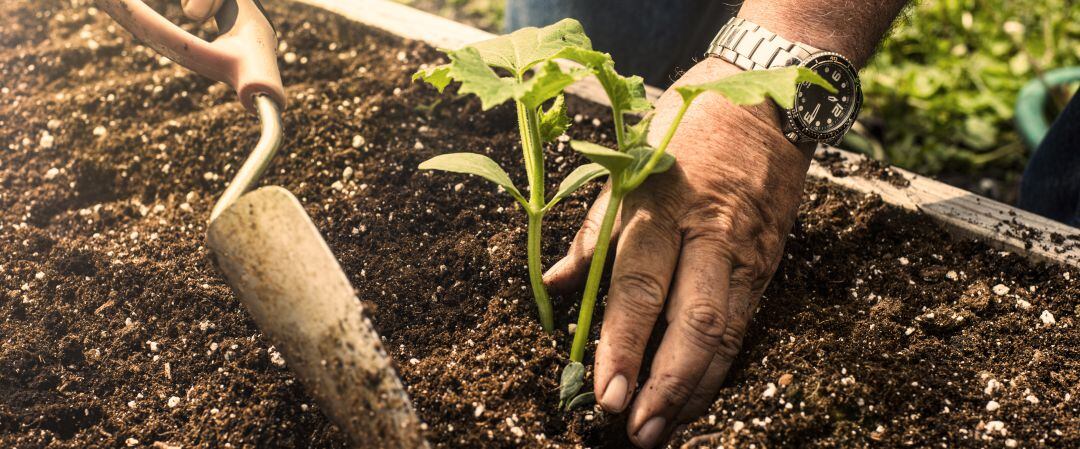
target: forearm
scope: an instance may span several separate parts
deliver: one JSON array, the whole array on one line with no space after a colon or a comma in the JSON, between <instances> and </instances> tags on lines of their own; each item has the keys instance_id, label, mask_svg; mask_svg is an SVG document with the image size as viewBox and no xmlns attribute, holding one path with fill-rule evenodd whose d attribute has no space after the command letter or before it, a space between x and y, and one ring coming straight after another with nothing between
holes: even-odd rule
<instances>
[{"instance_id":1,"label":"forearm","mask_svg":"<svg viewBox=\"0 0 1080 449\"><path fill-rule=\"evenodd\" d=\"M872 55L876 46L907 2L902 0L746 0L737 16L751 21L789 40L801 42L817 48L842 54L858 67L862 68Z\"/></svg>"}]
</instances>

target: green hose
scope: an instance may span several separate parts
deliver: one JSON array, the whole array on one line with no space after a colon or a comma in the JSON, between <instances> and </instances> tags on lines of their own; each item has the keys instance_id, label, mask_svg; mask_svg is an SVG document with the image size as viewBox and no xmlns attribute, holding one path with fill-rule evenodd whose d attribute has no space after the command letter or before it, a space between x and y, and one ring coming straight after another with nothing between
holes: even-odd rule
<instances>
[{"instance_id":1,"label":"green hose","mask_svg":"<svg viewBox=\"0 0 1080 449\"><path fill-rule=\"evenodd\" d=\"M1050 124L1045 117L1044 110L1047 99L1049 87L1056 86L1080 80L1080 67L1067 67L1048 72L1042 77L1029 81L1021 90L1016 101L1015 112L1015 120L1020 133L1026 145L1031 149L1036 149L1049 130Z\"/></svg>"}]
</instances>

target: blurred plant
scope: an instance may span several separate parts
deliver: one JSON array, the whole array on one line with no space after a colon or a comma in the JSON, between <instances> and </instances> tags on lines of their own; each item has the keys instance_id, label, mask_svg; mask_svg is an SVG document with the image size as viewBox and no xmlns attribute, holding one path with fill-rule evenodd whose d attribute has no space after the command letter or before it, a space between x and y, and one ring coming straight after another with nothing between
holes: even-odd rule
<instances>
[{"instance_id":1,"label":"blurred plant","mask_svg":"<svg viewBox=\"0 0 1080 449\"><path fill-rule=\"evenodd\" d=\"M1013 123L1014 105L1018 92L1024 84L1046 70L1080 64L1080 5L1074 0L1017 1L999 0L924 0L912 9L862 74L866 102L860 120L870 129L853 135L844 145L922 173L933 174L944 171L969 174L994 172L1007 180L1017 178L1028 156ZM1059 91L1052 96L1059 111L1070 93ZM879 146L865 138L871 135L879 136L883 144Z\"/></svg>"}]
</instances>

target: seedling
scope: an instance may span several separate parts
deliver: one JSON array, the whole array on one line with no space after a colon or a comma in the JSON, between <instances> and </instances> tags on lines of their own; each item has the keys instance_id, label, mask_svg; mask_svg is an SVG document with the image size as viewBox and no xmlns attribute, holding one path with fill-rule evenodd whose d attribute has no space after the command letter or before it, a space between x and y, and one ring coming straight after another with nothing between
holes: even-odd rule
<instances>
[{"instance_id":1,"label":"seedling","mask_svg":"<svg viewBox=\"0 0 1080 449\"><path fill-rule=\"evenodd\" d=\"M456 153L440 155L422 163L419 168L443 170L480 176L502 187L521 204L528 218L527 257L530 282L543 328L549 332L554 329L554 317L551 302L542 281L541 252L541 225L544 214L560 201L586 182L604 174L602 167L596 165L580 167L568 176L551 199L546 201L543 145L564 133L570 123L562 93L567 86L589 74L588 70L579 68L565 71L553 60L569 49L591 49L591 44L578 22L565 20L545 28L525 28L510 34L474 44L455 51L444 51L450 59L450 63L417 72L412 79L423 79L441 91L452 81L460 82L459 93L479 96L484 111L511 100L516 106L521 144L529 188L528 199L519 191L505 171L489 157L473 153ZM553 100L546 110L542 105Z\"/></svg>"},{"instance_id":2,"label":"seedling","mask_svg":"<svg viewBox=\"0 0 1080 449\"><path fill-rule=\"evenodd\" d=\"M707 83L677 87L683 103L655 149L647 143L652 107L646 96L641 77L623 77L616 72L610 55L592 49L590 41L576 20L566 19L544 28L526 28L454 51L445 51L451 63L419 71L413 79L423 79L441 91L452 81L461 82L460 92L477 94L484 110L511 100L515 102L530 192L528 200L520 193L504 170L488 157L471 153L456 153L437 156L421 164L420 169L435 169L478 175L501 186L522 205L529 219L527 252L530 277L543 328L550 331L554 327L551 303L542 283L540 260L540 230L543 214L589 180L607 175L611 185L609 202L605 211L587 278L568 366L563 371L560 388L560 405L572 408L593 402L592 392L577 394L584 383L585 368L583 364L594 309L615 219L623 199L653 174L667 171L676 161L666 151L685 113L696 98L706 92L716 92L736 105L753 105L771 98L782 108L792 108L797 86L801 83L813 83L835 91L824 79L808 69L796 67L744 72ZM545 202L542 145L564 133L569 124L563 93L565 87L590 74L596 77L610 101L616 137L616 149L582 141L571 141L571 147L593 162L579 167L564 179L552 199ZM557 59L571 60L584 67L565 70L556 63ZM644 114L643 118L632 125L626 123L627 116ZM553 99L551 106L544 110L543 103ZM506 72L509 76L500 76L495 69Z\"/></svg>"}]
</instances>

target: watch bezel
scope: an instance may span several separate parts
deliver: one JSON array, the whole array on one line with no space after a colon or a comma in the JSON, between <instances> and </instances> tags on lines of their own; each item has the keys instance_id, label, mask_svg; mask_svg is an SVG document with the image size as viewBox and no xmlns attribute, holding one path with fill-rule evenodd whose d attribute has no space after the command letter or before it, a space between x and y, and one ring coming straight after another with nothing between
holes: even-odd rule
<instances>
[{"instance_id":1,"label":"watch bezel","mask_svg":"<svg viewBox=\"0 0 1080 449\"><path fill-rule=\"evenodd\" d=\"M825 143L834 143L842 138L852 127L861 109L863 98L860 80L858 76L858 72L852 63L837 52L821 51L811 55L796 65L812 69L821 59L826 58L830 62L835 62L842 66L851 76L855 93L852 105L853 110L841 125L831 131L819 132L809 128L798 120L795 107L785 110L786 120L790 128L799 136L799 140L810 140ZM797 87L796 98L801 90L808 87L809 83L802 83Z\"/></svg>"}]
</instances>

